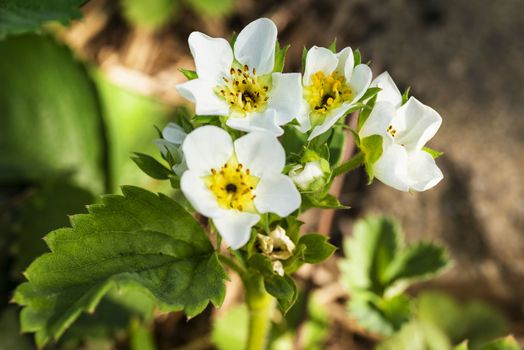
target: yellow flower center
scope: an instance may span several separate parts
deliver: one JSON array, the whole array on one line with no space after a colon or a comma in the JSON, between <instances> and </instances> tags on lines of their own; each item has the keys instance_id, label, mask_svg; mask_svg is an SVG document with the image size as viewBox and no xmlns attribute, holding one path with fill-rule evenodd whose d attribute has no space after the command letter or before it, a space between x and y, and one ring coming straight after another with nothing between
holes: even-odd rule
<instances>
[{"instance_id":1,"label":"yellow flower center","mask_svg":"<svg viewBox=\"0 0 524 350\"><path fill-rule=\"evenodd\" d=\"M340 75L336 72L331 73L329 76L325 76L321 70L311 76L311 84L303 88L303 94L311 109L312 113L312 117L321 121L325 119L327 113L334 108L339 107L343 102L351 99L353 95L353 92L346 82L345 77Z\"/></svg>"},{"instance_id":2,"label":"yellow flower center","mask_svg":"<svg viewBox=\"0 0 524 350\"><path fill-rule=\"evenodd\" d=\"M215 92L229 104L231 111L231 116L236 117L244 117L246 113L260 111L265 108L269 97L268 92L271 81L269 75L263 76L257 76L254 67L251 73L248 66L244 65L243 70L239 68L231 68L230 73L230 78L223 78L225 84L215 88Z\"/></svg>"},{"instance_id":3,"label":"yellow flower center","mask_svg":"<svg viewBox=\"0 0 524 350\"><path fill-rule=\"evenodd\" d=\"M251 175L250 170L246 168L233 157L219 169L211 169L211 175L205 177L204 180L209 189L212 191L220 207L227 209L234 209L239 211L256 212L254 204L255 195L252 193L259 181L258 177Z\"/></svg>"}]
</instances>

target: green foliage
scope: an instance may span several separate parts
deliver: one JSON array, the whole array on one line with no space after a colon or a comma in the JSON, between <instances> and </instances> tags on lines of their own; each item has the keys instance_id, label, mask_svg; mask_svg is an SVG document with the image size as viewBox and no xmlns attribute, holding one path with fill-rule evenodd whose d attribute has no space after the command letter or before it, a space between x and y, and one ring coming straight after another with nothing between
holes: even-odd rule
<instances>
[{"instance_id":1,"label":"green foliage","mask_svg":"<svg viewBox=\"0 0 524 350\"><path fill-rule=\"evenodd\" d=\"M382 144L383 140L380 135L371 135L360 140L360 148L364 155L364 162L367 175L369 179L369 183L373 182L374 177L373 164L379 159L382 154L383 150Z\"/></svg>"},{"instance_id":2,"label":"green foliage","mask_svg":"<svg viewBox=\"0 0 524 350\"><path fill-rule=\"evenodd\" d=\"M152 331L149 326L144 324L135 318L131 324L130 335L130 346L131 350L156 350L156 347L153 336Z\"/></svg>"},{"instance_id":3,"label":"green foliage","mask_svg":"<svg viewBox=\"0 0 524 350\"><path fill-rule=\"evenodd\" d=\"M335 251L337 248L328 242L328 237L324 235L312 233L301 236L298 242L298 247L304 246L302 258L305 263L315 264L323 261L330 257Z\"/></svg>"},{"instance_id":4,"label":"green foliage","mask_svg":"<svg viewBox=\"0 0 524 350\"><path fill-rule=\"evenodd\" d=\"M148 28L156 28L161 27L168 23L180 5L180 0L121 0L121 4L123 9L123 13L128 21L135 25Z\"/></svg>"},{"instance_id":5,"label":"green foliage","mask_svg":"<svg viewBox=\"0 0 524 350\"><path fill-rule=\"evenodd\" d=\"M423 151L427 152L428 153L435 159L443 155L445 153L438 151L434 150L428 147L423 147Z\"/></svg>"},{"instance_id":6,"label":"green foliage","mask_svg":"<svg viewBox=\"0 0 524 350\"><path fill-rule=\"evenodd\" d=\"M276 298L279 307L284 314L292 307L296 300L298 295L298 290L296 285L294 281L291 277L287 275L281 276L274 274L264 276L264 285L267 292Z\"/></svg>"},{"instance_id":7,"label":"green foliage","mask_svg":"<svg viewBox=\"0 0 524 350\"><path fill-rule=\"evenodd\" d=\"M328 46L328 49L334 53L338 52L337 51L337 42L336 38L335 38L332 43Z\"/></svg>"},{"instance_id":8,"label":"green foliage","mask_svg":"<svg viewBox=\"0 0 524 350\"><path fill-rule=\"evenodd\" d=\"M508 324L506 319L498 311L486 304L476 301L471 301L461 304L451 297L443 293L435 292L427 292L420 295L417 299L418 318L433 324L445 333L453 343L457 343L467 339L471 349L478 349L483 344L492 339L504 335L508 330Z\"/></svg>"},{"instance_id":9,"label":"green foliage","mask_svg":"<svg viewBox=\"0 0 524 350\"><path fill-rule=\"evenodd\" d=\"M232 0L184 0L186 4L190 6L194 10L198 13L204 16L222 16L227 14L233 9L234 1Z\"/></svg>"},{"instance_id":10,"label":"green foliage","mask_svg":"<svg viewBox=\"0 0 524 350\"><path fill-rule=\"evenodd\" d=\"M0 42L0 75L2 79L2 89L0 89L0 160L0 182L7 183L22 182L36 182L41 179L69 173L72 185L78 186L96 194L104 192L107 186L104 171L105 144L100 136L103 129L101 112L96 89L83 66L74 59L69 49L44 36L25 35L13 37ZM12 66L16 61L16 69Z\"/></svg>"},{"instance_id":11,"label":"green foliage","mask_svg":"<svg viewBox=\"0 0 524 350\"><path fill-rule=\"evenodd\" d=\"M405 246L403 235L398 224L391 220L383 217L370 217L357 221L353 230L353 236L344 241L344 250L347 258L340 263L344 283L347 285L352 296L349 307L351 313L362 326L374 332L384 335L389 335L397 330L410 319L412 312L412 307L410 299L402 293L410 284L434 276L449 263L443 247L427 242L421 242L411 245Z\"/></svg>"},{"instance_id":12,"label":"green foliage","mask_svg":"<svg viewBox=\"0 0 524 350\"><path fill-rule=\"evenodd\" d=\"M43 1L39 0L0 0L0 39L4 39L7 35L27 33L38 30L42 24L52 21L57 21L63 24L69 24L71 20L80 18L82 15L79 7L88 0L47 0Z\"/></svg>"},{"instance_id":13,"label":"green foliage","mask_svg":"<svg viewBox=\"0 0 524 350\"><path fill-rule=\"evenodd\" d=\"M516 340L513 336L507 336L507 337L500 339L495 340L489 343L482 347L481 346L481 350L520 350L522 349Z\"/></svg>"},{"instance_id":14,"label":"green foliage","mask_svg":"<svg viewBox=\"0 0 524 350\"><path fill-rule=\"evenodd\" d=\"M401 103L402 105L406 103L407 102L409 98L409 94L411 89L411 87L408 87L404 92L402 95L402 99Z\"/></svg>"},{"instance_id":15,"label":"green foliage","mask_svg":"<svg viewBox=\"0 0 524 350\"><path fill-rule=\"evenodd\" d=\"M153 178L161 180L169 179L172 174L172 172L158 161L154 158L148 155L141 153L135 152L131 158L137 165L140 169Z\"/></svg>"},{"instance_id":16,"label":"green foliage","mask_svg":"<svg viewBox=\"0 0 524 350\"><path fill-rule=\"evenodd\" d=\"M188 213L172 200L162 195L158 196L137 187L123 187L124 196L110 195L103 197L101 204L89 207L89 214L71 216L72 228L59 229L49 234L45 240L52 252L42 256L33 262L26 272L28 281L17 288L14 299L19 304L24 306L21 316L22 331L36 333L37 344L43 345L53 338L57 340L78 317L82 311L93 312L102 297L112 289L138 289L155 297L163 310L184 310L190 318L199 313L211 302L216 306L221 304L225 294L224 280L226 276L210 243L201 227Z\"/></svg>"},{"instance_id":17,"label":"green foliage","mask_svg":"<svg viewBox=\"0 0 524 350\"><path fill-rule=\"evenodd\" d=\"M329 162L331 166L335 166L340 162L343 155L346 142L346 135L343 128L338 127L333 129L333 133L330 140L329 145Z\"/></svg>"},{"instance_id":18,"label":"green foliage","mask_svg":"<svg viewBox=\"0 0 524 350\"><path fill-rule=\"evenodd\" d=\"M235 307L223 313L214 319L212 332L211 335L212 342L216 345L219 350L244 350L248 335L248 326L249 320L247 306L243 304Z\"/></svg>"},{"instance_id":19,"label":"green foliage","mask_svg":"<svg viewBox=\"0 0 524 350\"><path fill-rule=\"evenodd\" d=\"M451 344L444 333L439 329L430 323L418 320L414 320L405 324L400 331L390 338L380 344L377 348L377 350L448 350L451 348Z\"/></svg>"}]
</instances>

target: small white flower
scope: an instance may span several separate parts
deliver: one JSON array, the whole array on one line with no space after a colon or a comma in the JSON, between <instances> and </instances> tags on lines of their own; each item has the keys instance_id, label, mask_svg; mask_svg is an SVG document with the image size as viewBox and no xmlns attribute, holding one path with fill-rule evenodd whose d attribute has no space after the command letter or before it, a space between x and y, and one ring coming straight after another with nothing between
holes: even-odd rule
<instances>
[{"instance_id":1,"label":"small white flower","mask_svg":"<svg viewBox=\"0 0 524 350\"><path fill-rule=\"evenodd\" d=\"M279 136L284 132L280 126L292 121L299 112L302 92L299 73L285 73L273 72L275 60L275 47L277 35L277 29L274 23L266 18L261 18L247 25L239 34L232 49L228 41L222 38L212 38L200 32L194 32L190 34L188 41L195 63L198 78L178 85L177 89L182 96L195 103L196 114L229 116L226 124L231 128L243 131L267 131Z\"/></svg>"},{"instance_id":2,"label":"small white flower","mask_svg":"<svg viewBox=\"0 0 524 350\"><path fill-rule=\"evenodd\" d=\"M188 169L181 149L180 150L181 146L185 139L187 135L183 128L177 124L171 122L162 130L162 139L155 139L154 142L160 150L163 156L166 157L168 152L176 163L172 168L175 173L180 177L184 171Z\"/></svg>"},{"instance_id":3,"label":"small white flower","mask_svg":"<svg viewBox=\"0 0 524 350\"><path fill-rule=\"evenodd\" d=\"M403 106L401 94L388 73L384 72L372 82L372 86L377 86L382 89L378 94L376 103L370 115L359 132L360 138L379 134L383 139L383 152L380 158L373 164L374 176L387 185L402 191L424 191L433 187L442 180L443 175L430 154L423 150L424 145L436 134L442 122L441 116L434 110L411 97Z\"/></svg>"},{"instance_id":4,"label":"small white flower","mask_svg":"<svg viewBox=\"0 0 524 350\"><path fill-rule=\"evenodd\" d=\"M372 78L371 68L364 64L354 65L354 58L352 49L348 47L336 54L328 49L314 46L307 52L303 82L303 99L301 111L297 119L300 124L300 130L305 132L313 128L309 140L329 130L340 118L344 117L346 113L364 94L368 88Z\"/></svg>"},{"instance_id":5,"label":"small white flower","mask_svg":"<svg viewBox=\"0 0 524 350\"><path fill-rule=\"evenodd\" d=\"M298 187L303 190L307 190L310 189L310 185L317 180L324 177L324 172L322 168L320 160L309 162L304 165L299 164L293 167L289 172L289 176Z\"/></svg>"},{"instance_id":6,"label":"small white flower","mask_svg":"<svg viewBox=\"0 0 524 350\"><path fill-rule=\"evenodd\" d=\"M181 189L196 211L210 218L226 243L235 250L248 243L251 229L259 220L261 213L273 212L283 217L287 216L300 207L301 197L290 178L281 173L285 163L285 151L276 138L267 132L252 132L233 141L228 133L222 129L214 126L204 126L196 129L187 136L182 146L188 169L181 178Z\"/></svg>"},{"instance_id":7,"label":"small white flower","mask_svg":"<svg viewBox=\"0 0 524 350\"><path fill-rule=\"evenodd\" d=\"M273 260L272 265L273 271L280 276L284 276L285 272L282 262L278 260L274 261Z\"/></svg>"}]
</instances>

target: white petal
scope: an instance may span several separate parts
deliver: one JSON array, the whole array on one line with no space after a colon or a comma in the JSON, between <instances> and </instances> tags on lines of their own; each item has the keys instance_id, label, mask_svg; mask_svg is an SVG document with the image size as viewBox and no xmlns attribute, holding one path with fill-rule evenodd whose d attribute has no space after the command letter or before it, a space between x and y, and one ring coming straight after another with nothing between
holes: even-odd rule
<instances>
[{"instance_id":1,"label":"white petal","mask_svg":"<svg viewBox=\"0 0 524 350\"><path fill-rule=\"evenodd\" d=\"M307 140L309 141L318 136L329 130L340 118L344 117L347 111L351 106L349 103L345 103L337 108L332 110L326 117L324 121L321 125L315 127Z\"/></svg>"},{"instance_id":2,"label":"white petal","mask_svg":"<svg viewBox=\"0 0 524 350\"><path fill-rule=\"evenodd\" d=\"M228 118L226 124L230 127L234 129L243 131L247 132L258 131L263 131L268 132L276 136L279 136L283 134L283 129L278 126L276 119L276 111L272 109L267 109L261 113L252 113L244 117L239 118L233 117Z\"/></svg>"},{"instance_id":3,"label":"white petal","mask_svg":"<svg viewBox=\"0 0 524 350\"><path fill-rule=\"evenodd\" d=\"M310 112L310 108L307 102L303 99L302 100L300 104L300 110L296 118L299 124L296 128L303 133L305 133L311 129L311 122L309 116Z\"/></svg>"},{"instance_id":4,"label":"white petal","mask_svg":"<svg viewBox=\"0 0 524 350\"><path fill-rule=\"evenodd\" d=\"M260 219L259 215L245 212L241 212L234 210L228 210L222 209L220 214L213 218L213 222L219 233L227 244L233 249L238 249L245 245L250 240L251 229Z\"/></svg>"},{"instance_id":5,"label":"white petal","mask_svg":"<svg viewBox=\"0 0 524 350\"><path fill-rule=\"evenodd\" d=\"M257 132L255 131L241 137L234 142L235 151L238 161L243 164L256 176L262 177L268 174L280 173L285 165L285 152L283 147L274 136L266 132Z\"/></svg>"},{"instance_id":6,"label":"white petal","mask_svg":"<svg viewBox=\"0 0 524 350\"><path fill-rule=\"evenodd\" d=\"M410 178L410 188L416 191L425 191L435 186L443 179L443 175L441 171L437 166L432 156L424 151L414 151L409 154L408 165L408 174Z\"/></svg>"},{"instance_id":7,"label":"white petal","mask_svg":"<svg viewBox=\"0 0 524 350\"><path fill-rule=\"evenodd\" d=\"M175 123L171 122L163 129L162 134L163 138L169 142L178 145L182 144L187 134L182 127Z\"/></svg>"},{"instance_id":8,"label":"white petal","mask_svg":"<svg viewBox=\"0 0 524 350\"><path fill-rule=\"evenodd\" d=\"M349 82L349 84L353 91L355 95L353 101L357 101L363 96L370 85L372 77L371 69L367 65L363 64L359 64L354 68L353 73Z\"/></svg>"},{"instance_id":9,"label":"white petal","mask_svg":"<svg viewBox=\"0 0 524 350\"><path fill-rule=\"evenodd\" d=\"M349 47L343 48L343 50L336 54L338 61L337 72L346 78L346 81L350 81L352 76L354 65L354 58L352 49Z\"/></svg>"},{"instance_id":10,"label":"white petal","mask_svg":"<svg viewBox=\"0 0 524 350\"><path fill-rule=\"evenodd\" d=\"M304 74L303 81L304 86L307 86L311 84L311 75L312 75L320 71L324 73L324 75L328 76L337 68L338 60L336 56L333 52L328 49L321 47L313 46L308 52L306 58Z\"/></svg>"},{"instance_id":11,"label":"white petal","mask_svg":"<svg viewBox=\"0 0 524 350\"><path fill-rule=\"evenodd\" d=\"M229 115L229 107L226 102L222 99L214 92L212 83L201 79L194 79L178 85L176 87L177 90L182 96L195 104L195 113L198 115Z\"/></svg>"},{"instance_id":12,"label":"white petal","mask_svg":"<svg viewBox=\"0 0 524 350\"><path fill-rule=\"evenodd\" d=\"M272 86L270 92L268 103L268 108L276 109L277 123L279 125L283 125L291 121L297 117L300 111L302 99L302 94L301 75L298 73L289 73L285 74L279 73L272 73Z\"/></svg>"},{"instance_id":13,"label":"white petal","mask_svg":"<svg viewBox=\"0 0 524 350\"><path fill-rule=\"evenodd\" d=\"M270 19L264 18L260 18L247 25L239 34L234 45L234 51L235 57L242 65L247 64L250 69L255 68L258 74L268 74L273 70L275 57L275 47L277 35L277 29L275 25Z\"/></svg>"},{"instance_id":14,"label":"white petal","mask_svg":"<svg viewBox=\"0 0 524 350\"><path fill-rule=\"evenodd\" d=\"M375 177L385 184L401 191L409 191L409 180L407 168L408 166L408 154L405 148L399 145L393 144L385 148L382 155L373 165Z\"/></svg>"},{"instance_id":15,"label":"white petal","mask_svg":"<svg viewBox=\"0 0 524 350\"><path fill-rule=\"evenodd\" d=\"M182 174L180 185L184 195L196 211L207 217L212 217L221 211L214 195L205 184L200 173L191 170L187 170Z\"/></svg>"},{"instance_id":16,"label":"white petal","mask_svg":"<svg viewBox=\"0 0 524 350\"><path fill-rule=\"evenodd\" d=\"M199 79L207 80L215 85L221 82L222 77L229 77L229 71L233 62L233 53L228 41L222 38L213 38L199 32L192 32L188 39L190 50L195 62L196 69Z\"/></svg>"},{"instance_id":17,"label":"white petal","mask_svg":"<svg viewBox=\"0 0 524 350\"><path fill-rule=\"evenodd\" d=\"M392 104L388 102L377 102L374 106L368 118L362 127L359 133L360 137L362 138L373 135L379 135L384 137L387 133L387 129L391 122L396 112L396 108Z\"/></svg>"},{"instance_id":18,"label":"white petal","mask_svg":"<svg viewBox=\"0 0 524 350\"><path fill-rule=\"evenodd\" d=\"M392 125L397 131L395 138L395 142L404 145L409 151L419 150L436 134L442 122L441 116L433 109L423 104L412 96L405 104L398 109L396 115L392 121Z\"/></svg>"},{"instance_id":19,"label":"white petal","mask_svg":"<svg viewBox=\"0 0 524 350\"><path fill-rule=\"evenodd\" d=\"M256 196L254 203L258 211L262 213L271 212L275 213L282 217L288 216L289 215L300 207L301 201L301 196L290 178L282 174L273 174L269 176L262 177L254 192Z\"/></svg>"},{"instance_id":20,"label":"white petal","mask_svg":"<svg viewBox=\"0 0 524 350\"><path fill-rule=\"evenodd\" d=\"M203 176L210 174L211 168L218 169L228 162L233 154L233 143L228 133L222 129L215 126L209 126L200 127L191 132L186 138L182 146L185 159L189 169L197 172Z\"/></svg>"},{"instance_id":21,"label":"white petal","mask_svg":"<svg viewBox=\"0 0 524 350\"><path fill-rule=\"evenodd\" d=\"M400 107L402 100L402 96L398 88L391 77L387 71L385 71L376 78L375 78L371 84L372 87L378 87L382 89L377 95L376 102L386 101L392 103L396 107Z\"/></svg>"}]
</instances>

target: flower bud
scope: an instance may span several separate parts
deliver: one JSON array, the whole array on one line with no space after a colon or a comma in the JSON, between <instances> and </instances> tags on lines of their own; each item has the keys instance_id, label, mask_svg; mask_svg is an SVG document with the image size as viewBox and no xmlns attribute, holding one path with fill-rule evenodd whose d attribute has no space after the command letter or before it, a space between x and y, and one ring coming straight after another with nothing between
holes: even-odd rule
<instances>
[{"instance_id":1,"label":"flower bud","mask_svg":"<svg viewBox=\"0 0 524 350\"><path fill-rule=\"evenodd\" d=\"M162 130L162 139L158 139L154 140L154 142L160 150L163 156L167 158L168 152L173 163L172 166L173 171L180 177L184 171L188 169L181 149L181 146L185 139L187 135L183 128L177 124L171 122Z\"/></svg>"},{"instance_id":2,"label":"flower bud","mask_svg":"<svg viewBox=\"0 0 524 350\"><path fill-rule=\"evenodd\" d=\"M289 172L289 176L297 186L302 190L314 190L319 189L325 184L324 177L324 171L321 164L321 160L317 160L309 162L304 165L297 165L292 168Z\"/></svg>"}]
</instances>

